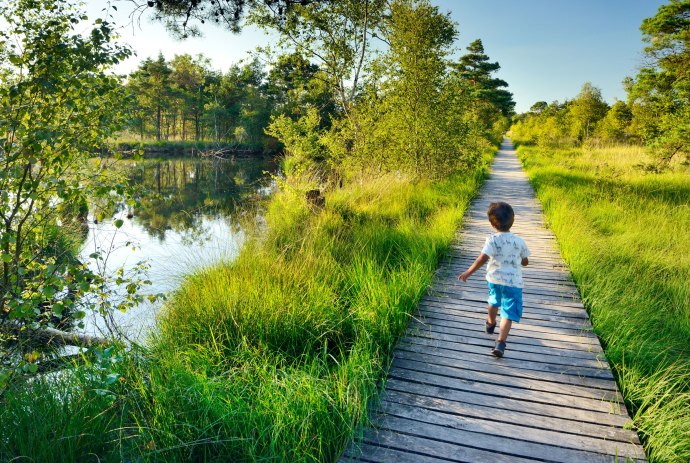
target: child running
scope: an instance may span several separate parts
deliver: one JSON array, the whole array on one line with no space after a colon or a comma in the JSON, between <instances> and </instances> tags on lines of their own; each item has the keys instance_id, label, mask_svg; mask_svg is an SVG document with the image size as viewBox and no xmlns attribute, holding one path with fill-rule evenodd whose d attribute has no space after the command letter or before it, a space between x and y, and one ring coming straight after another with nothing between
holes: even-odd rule
<instances>
[{"instance_id":1,"label":"child running","mask_svg":"<svg viewBox=\"0 0 690 463\"><path fill-rule=\"evenodd\" d=\"M492 354L499 358L503 356L506 348L507 337L513 322L519 322L522 315L522 293L523 283L521 266L527 266L530 252L523 239L509 231L514 221L514 212L511 206L504 202L495 202L490 204L487 213L490 223L497 232L487 237L480 254L473 264L464 272L457 277L465 283L469 277L488 261L486 276L489 288L488 305L488 315L485 325L485 332L493 335L496 325L496 318L500 307L502 318L498 338Z\"/></svg>"}]
</instances>

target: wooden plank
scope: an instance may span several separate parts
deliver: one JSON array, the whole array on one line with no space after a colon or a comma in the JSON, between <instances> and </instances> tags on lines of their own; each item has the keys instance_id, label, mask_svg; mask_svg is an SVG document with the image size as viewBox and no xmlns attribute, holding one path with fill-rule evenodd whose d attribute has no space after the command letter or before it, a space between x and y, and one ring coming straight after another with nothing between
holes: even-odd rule
<instances>
[{"instance_id":1,"label":"wooden plank","mask_svg":"<svg viewBox=\"0 0 690 463\"><path fill-rule=\"evenodd\" d=\"M524 354L541 355L545 362L582 366L606 368L607 364L602 352L583 350L569 349L563 348L563 343L555 344L551 341L536 340L531 338L519 338L513 337L511 332L508 349L504 358L515 356L515 358L523 358ZM479 329L460 331L455 331L449 334L437 330L431 331L425 326L413 326L415 322L411 322L408 334L409 338L435 340L458 344L471 344L484 347L487 351L494 346L495 342L493 338L485 334L480 334Z\"/></svg>"},{"instance_id":2,"label":"wooden plank","mask_svg":"<svg viewBox=\"0 0 690 463\"><path fill-rule=\"evenodd\" d=\"M464 437L451 432L457 429L477 434L473 443L477 445L484 441L489 448L497 448L506 453L565 462L581 461L587 458L592 458L592 454L601 454L636 459L641 457L637 446L626 441L614 441L564 432L557 432L537 427L526 429L522 426L501 421L500 411L496 411L497 419L484 419L438 411L383 399L381 412L389 416L400 418L434 426L436 430L443 428L451 431L442 437L456 442ZM387 426L395 430L393 423L387 418ZM582 449L587 449L586 455L581 455ZM501 446L503 438L506 440L505 447ZM527 448L521 453L521 444Z\"/></svg>"},{"instance_id":3,"label":"wooden plank","mask_svg":"<svg viewBox=\"0 0 690 463\"><path fill-rule=\"evenodd\" d=\"M407 449L401 450L380 446L378 441L376 446L363 442L359 442L356 449L349 449L339 461L342 463L367 462L374 463L385 461L394 461L397 463L446 463L451 460L437 458L435 457L418 453L410 453Z\"/></svg>"},{"instance_id":4,"label":"wooden plank","mask_svg":"<svg viewBox=\"0 0 690 463\"><path fill-rule=\"evenodd\" d=\"M617 393L617 387L612 378L598 376L599 370L592 368L577 368L567 365L556 371L545 367L544 363L519 361L512 359L505 359L510 362L495 362L487 364L487 352L483 355L446 351L436 348L431 348L410 343L400 344L396 349L395 358L403 358L441 365L451 366L469 371L488 371L508 376L516 376L584 387L594 390L601 389ZM589 373L593 376L586 376L582 373ZM620 401L620 397L616 395L616 400Z\"/></svg>"},{"instance_id":5,"label":"wooden plank","mask_svg":"<svg viewBox=\"0 0 690 463\"><path fill-rule=\"evenodd\" d=\"M572 281L565 279L558 281L548 281L543 278L528 274L523 274L523 279L526 290L533 289L542 288L560 291L561 289L579 294L577 287ZM450 271L445 271L441 269L436 272L436 278L443 283L447 280L455 284L460 284L487 291L487 283L485 279L471 277L467 282L461 283L457 278L460 272Z\"/></svg>"},{"instance_id":6,"label":"wooden plank","mask_svg":"<svg viewBox=\"0 0 690 463\"><path fill-rule=\"evenodd\" d=\"M458 291L450 291L442 287L432 287L429 291L430 294L436 296L444 296L461 300L467 298L486 301L487 297L487 292L471 288L456 290ZM523 308L530 304L537 304L560 307L560 306L584 309L583 304L575 299L558 298L543 296L538 297L535 296L527 298L523 298Z\"/></svg>"},{"instance_id":7,"label":"wooden plank","mask_svg":"<svg viewBox=\"0 0 690 463\"><path fill-rule=\"evenodd\" d=\"M429 302L422 300L419 304L420 313L424 313L425 317L433 318L451 321L460 321L464 318L478 319L486 321L487 313L486 305L480 304L450 307L431 301ZM579 332L586 332L591 333L593 329L588 319L584 318L568 318L557 315L523 311L523 316L520 323L553 328L561 328ZM498 317L500 320L500 312Z\"/></svg>"},{"instance_id":8,"label":"wooden plank","mask_svg":"<svg viewBox=\"0 0 690 463\"><path fill-rule=\"evenodd\" d=\"M506 423L519 423L526 427L530 427L561 432L567 434L572 434L619 442L640 444L637 434L630 430L622 428L602 425L597 423L588 423L551 416L536 415L520 411L501 409L491 406L478 405L444 399L389 389L383 395L382 400L388 401L440 412ZM530 432L526 428L521 433Z\"/></svg>"},{"instance_id":9,"label":"wooden plank","mask_svg":"<svg viewBox=\"0 0 690 463\"><path fill-rule=\"evenodd\" d=\"M587 317L586 311L582 308L576 308L565 306L539 304L528 301L523 301L523 311L528 311L537 309L560 314L576 317ZM423 300L442 302L448 304L453 304L461 306L466 303L480 303L486 308L487 294L479 295L475 296L471 294L464 298L456 297L453 295L448 295L436 296L431 294L427 294L422 297Z\"/></svg>"},{"instance_id":10,"label":"wooden plank","mask_svg":"<svg viewBox=\"0 0 690 463\"><path fill-rule=\"evenodd\" d=\"M393 368L402 368L419 373L423 375L428 373L458 380L482 383L492 386L498 386L535 391L546 394L557 394L563 396L571 396L570 405L581 408L587 408L592 406L589 400L610 402L620 405L622 402L617 392L593 388L589 388L563 383L550 382L536 377L529 378L525 375L502 375L487 367L485 372L444 365L440 363L429 363L412 359L407 356L399 355L393 361Z\"/></svg>"},{"instance_id":11,"label":"wooden plank","mask_svg":"<svg viewBox=\"0 0 690 463\"><path fill-rule=\"evenodd\" d=\"M545 461L568 463L577 462L597 463L613 461L610 456L591 452L574 450L551 445L547 445L500 436L492 433L489 423L481 432L463 430L462 424L455 427L438 425L431 423L424 423L423 427L419 421L399 416L389 414L383 419L379 418L375 423L382 429L387 429L401 434L420 437L457 445L466 448L472 447L484 449L492 449L495 453L490 460L474 460L475 461L495 461L496 454L512 458L528 458L533 461L537 459Z\"/></svg>"},{"instance_id":12,"label":"wooden plank","mask_svg":"<svg viewBox=\"0 0 690 463\"><path fill-rule=\"evenodd\" d=\"M435 439L412 434L400 433L383 428L377 430L373 429L366 431L361 441L372 446L410 452L410 448L419 455L440 458L446 461L462 463L534 463L534 459L527 459L498 453L491 449L481 449L466 445L458 445ZM378 459L373 461L382 462L397 462L393 459L388 459L388 455L383 455L386 459Z\"/></svg>"},{"instance_id":13,"label":"wooden plank","mask_svg":"<svg viewBox=\"0 0 690 463\"><path fill-rule=\"evenodd\" d=\"M585 423L605 425L611 427L622 428L631 422L627 415L572 408L567 405L533 401L523 401L518 398L507 397L495 394L493 390L485 387L475 387L471 384L457 383L450 387L437 384L421 383L410 381L401 377L390 377L386 384L386 390L402 392L451 401L488 407L498 410L507 410ZM405 372L401 372L402 377Z\"/></svg>"},{"instance_id":14,"label":"wooden plank","mask_svg":"<svg viewBox=\"0 0 690 463\"><path fill-rule=\"evenodd\" d=\"M475 316L486 318L487 314L487 304L472 302L467 302L463 304L455 304L432 301L422 298L419 303L420 307L429 310L437 312L437 316L442 317L448 316L452 317ZM583 327L591 329L591 324L588 318L579 316L577 317L565 316L560 311L552 310L537 310L523 311L523 322L537 322L554 324L574 328L579 328Z\"/></svg>"},{"instance_id":15,"label":"wooden plank","mask_svg":"<svg viewBox=\"0 0 690 463\"><path fill-rule=\"evenodd\" d=\"M518 332L535 337L541 337L549 339L553 336L557 339L568 340L574 337L584 345L598 345L598 338L591 330L568 327L532 319L533 320L523 318L520 323L514 322L511 329L511 334ZM466 312L464 317L458 317L442 312L445 309L438 309L436 313L432 307L420 304L418 320L432 328L437 327L466 329L469 323L473 328L477 326L482 333L485 329L486 318L485 314L474 312ZM495 333L498 334L501 319L500 314L497 319L497 327Z\"/></svg>"},{"instance_id":16,"label":"wooden plank","mask_svg":"<svg viewBox=\"0 0 690 463\"><path fill-rule=\"evenodd\" d=\"M504 356L500 362L492 360L491 368L498 366L541 372L545 372L574 377L574 379L564 379L563 382L572 382L576 384L586 384L587 379L599 379L603 381L613 381L612 372L608 369L573 364L568 358L553 361L548 357L538 354L518 352L513 352L508 356ZM493 347L493 343L456 343L433 339L411 336L401 341L397 346L399 350L422 353L432 353L437 356L445 358L478 362L486 364L490 351ZM600 384L595 387L609 388L604 385ZM597 380L593 381L592 385L598 384Z\"/></svg>"},{"instance_id":17,"label":"wooden plank","mask_svg":"<svg viewBox=\"0 0 690 463\"><path fill-rule=\"evenodd\" d=\"M542 297L553 297L566 300L577 300L580 294L575 290L569 288L559 287L544 287L526 286L523 290L523 299L533 296ZM454 278L450 280L437 279L434 283L433 288L443 289L442 290L454 292L460 290L488 291L485 281L479 280L470 280L466 283L461 282Z\"/></svg>"},{"instance_id":18,"label":"wooden plank","mask_svg":"<svg viewBox=\"0 0 690 463\"><path fill-rule=\"evenodd\" d=\"M578 357L590 357L587 353L596 352L601 352L600 347L595 343L589 342L590 338L580 336L554 332L538 331L527 325L521 325L513 324L508 342L512 347L538 353L552 354L548 348L561 349L553 354ZM478 333L484 333L485 325L483 320L474 320L469 319L465 323L456 323L452 326L426 323L416 320L410 321L410 329L416 329L417 335L423 335L427 337L433 336L437 333L441 334L465 336L472 336Z\"/></svg>"}]
</instances>

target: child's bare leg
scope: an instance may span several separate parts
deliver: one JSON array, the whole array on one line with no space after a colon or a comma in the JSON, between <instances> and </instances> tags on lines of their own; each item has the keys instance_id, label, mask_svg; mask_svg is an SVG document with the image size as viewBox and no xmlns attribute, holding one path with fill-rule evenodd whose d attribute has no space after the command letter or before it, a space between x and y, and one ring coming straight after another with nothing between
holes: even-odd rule
<instances>
[{"instance_id":1,"label":"child's bare leg","mask_svg":"<svg viewBox=\"0 0 690 463\"><path fill-rule=\"evenodd\" d=\"M499 335L497 340L500 342L506 342L509 332L512 326L512 321L507 318L503 317L501 321Z\"/></svg>"},{"instance_id":2,"label":"child's bare leg","mask_svg":"<svg viewBox=\"0 0 690 463\"><path fill-rule=\"evenodd\" d=\"M499 307L488 305L487 310L488 308L488 312L487 323L490 325L495 325L496 323L496 318L498 313Z\"/></svg>"}]
</instances>

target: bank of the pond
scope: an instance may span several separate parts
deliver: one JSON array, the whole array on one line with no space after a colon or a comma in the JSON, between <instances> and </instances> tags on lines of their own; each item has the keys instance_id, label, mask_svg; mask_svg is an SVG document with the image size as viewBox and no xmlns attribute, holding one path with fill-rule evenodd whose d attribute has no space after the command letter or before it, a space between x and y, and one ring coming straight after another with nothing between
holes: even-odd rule
<instances>
[{"instance_id":1,"label":"bank of the pond","mask_svg":"<svg viewBox=\"0 0 690 463\"><path fill-rule=\"evenodd\" d=\"M517 151L543 205L548 223L556 234L562 253L570 268L619 383L651 462L690 462L690 297L690 233L690 172L686 166L677 166L664 172L654 173L654 160L647 157L641 148L627 147L604 149L549 149L521 146Z\"/></svg>"},{"instance_id":2,"label":"bank of the pond","mask_svg":"<svg viewBox=\"0 0 690 463\"><path fill-rule=\"evenodd\" d=\"M383 380L396 339L403 333L417 302L429 284L440 259L451 242L467 206L485 177L491 156L488 152L482 165L472 172L439 181L413 181L393 176L353 183L327 193L324 209L308 205L304 198L304 186L287 185L271 199L265 212L267 227L248 241L235 260L204 269L189 277L167 302L159 322L159 330L146 351L124 354L113 352L99 353L92 371L71 376L59 387L66 392L57 398L49 381L40 380L5 393L5 404L15 404L3 413L0 425L14 434L2 442L2 458L22 456L38 461L228 461L321 462L334 461L344 449L358 423L366 419L367 411Z\"/></svg>"},{"instance_id":3,"label":"bank of the pond","mask_svg":"<svg viewBox=\"0 0 690 463\"><path fill-rule=\"evenodd\" d=\"M277 142L268 145L240 143L229 143L210 141L152 140L120 140L114 142L108 149L104 148L101 154L112 154L121 156L125 158L140 154L147 158L202 157L220 157L224 158L237 157L260 157L270 155L275 155L278 150Z\"/></svg>"}]
</instances>

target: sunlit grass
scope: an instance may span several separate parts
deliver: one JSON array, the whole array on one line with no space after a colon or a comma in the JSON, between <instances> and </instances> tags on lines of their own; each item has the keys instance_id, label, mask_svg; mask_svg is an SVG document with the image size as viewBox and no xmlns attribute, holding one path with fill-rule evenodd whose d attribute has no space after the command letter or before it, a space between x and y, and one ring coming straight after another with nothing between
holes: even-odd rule
<instances>
[{"instance_id":1,"label":"sunlit grass","mask_svg":"<svg viewBox=\"0 0 690 463\"><path fill-rule=\"evenodd\" d=\"M589 311L596 331L604 344L607 356L613 367L651 461L670 462L690 460L690 330L690 232L690 170L681 164L660 171L654 161L638 147L556 150L520 147L519 154L541 201L549 224L556 234L562 251Z\"/></svg>"}]
</instances>

